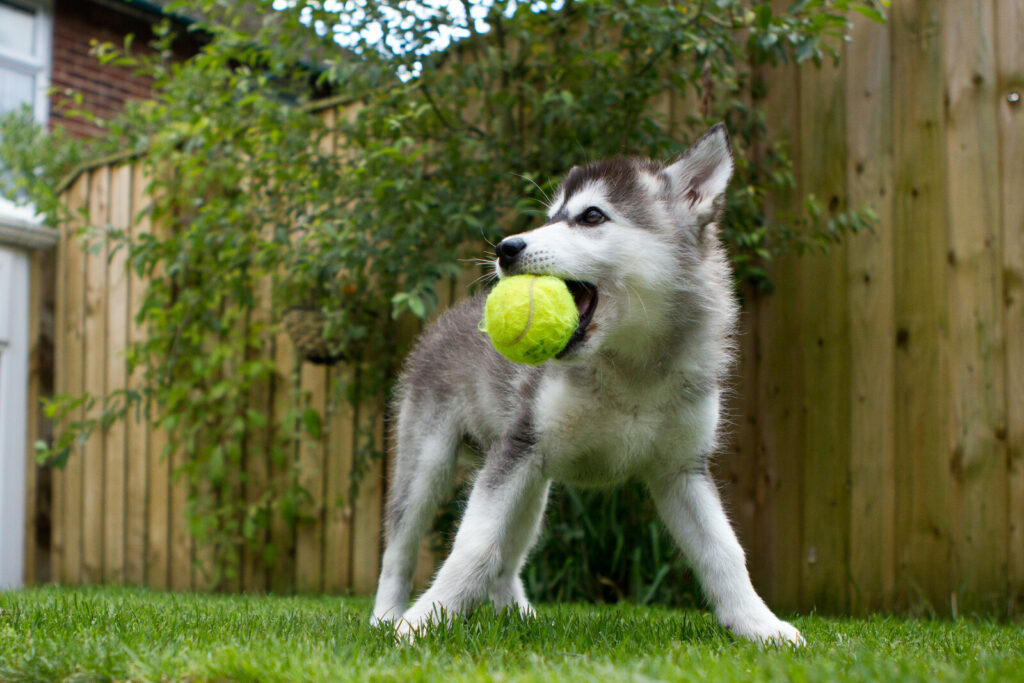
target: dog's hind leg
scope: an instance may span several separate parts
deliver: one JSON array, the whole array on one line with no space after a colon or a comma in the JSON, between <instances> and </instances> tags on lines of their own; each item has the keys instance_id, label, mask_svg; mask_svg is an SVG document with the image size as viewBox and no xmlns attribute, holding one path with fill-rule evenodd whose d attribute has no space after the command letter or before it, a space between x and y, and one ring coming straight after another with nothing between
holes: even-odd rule
<instances>
[{"instance_id":1,"label":"dog's hind leg","mask_svg":"<svg viewBox=\"0 0 1024 683\"><path fill-rule=\"evenodd\" d=\"M797 629L790 624L777 618L758 595L752 585L745 564L744 554L724 512L715 486L706 470L678 472L675 476L653 477L648 484L661 515L687 557L708 601L720 622L738 635L757 642L802 645L805 641Z\"/></svg>"},{"instance_id":2,"label":"dog's hind leg","mask_svg":"<svg viewBox=\"0 0 1024 683\"><path fill-rule=\"evenodd\" d=\"M406 404L399 412L394 466L388 498L384 553L371 624L398 620L407 608L421 540L427 532L442 502L452 495L454 489L458 440L456 431L444 421L435 419L438 411L414 411Z\"/></svg>"}]
</instances>

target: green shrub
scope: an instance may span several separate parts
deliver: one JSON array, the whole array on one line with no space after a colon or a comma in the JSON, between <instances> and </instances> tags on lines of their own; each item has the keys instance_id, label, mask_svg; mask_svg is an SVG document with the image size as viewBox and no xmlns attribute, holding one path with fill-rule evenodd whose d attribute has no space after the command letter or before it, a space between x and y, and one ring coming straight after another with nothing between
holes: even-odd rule
<instances>
[{"instance_id":1,"label":"green shrub","mask_svg":"<svg viewBox=\"0 0 1024 683\"><path fill-rule=\"evenodd\" d=\"M809 197L806 216L768 215L764 198L794 184L786 149L774 141L756 104L762 84L757 71L779 61L836 58L850 9L876 15L879 3L869 0L804 0L779 13L768 0L722 0L670 4L651 0L566 2L557 10L535 2L494 3L478 21L463 21L449 8L429 11L410 3L328 3L294 0L273 14L258 0L179 0L169 7L203 14L212 41L183 65L168 61L170 36L165 25L151 55L134 57L128 47L96 46L99 59L133 65L153 79L155 95L108 124L108 145L144 153L154 217L166 227L164 234L133 239L102 225L85 232L128 250L130 266L149 282L139 317L149 336L131 347L128 362L144 379L141 390L108 396L101 418L68 424L41 456L61 465L88 431L142 409L186 458L178 474L192 480L191 528L214 547L218 574L232 576L241 543L264 544L264 530L276 514L295 522L307 504L289 443L320 436L321 418L293 385L289 411L264 447L277 465L292 472L283 486L265 491L258 506L239 500L246 440L267 430L267 416L249 409L248 397L274 374L273 362L260 352L280 324L256 322L257 284L273 279L276 312L311 297L328 318L326 333L352 349L352 372L341 377L334 393L356 404L386 393L409 342L397 319L426 316L437 306L437 288L464 268L463 258L484 256L486 243L535 223L558 177L581 161L625 153L668 158L717 120L728 124L739 165L728 195L727 241L739 278L765 285L763 263L783 249L828 244L871 223L871 210L826 213ZM530 572L532 588L551 597L669 599L666 577L679 563L633 488L604 498L565 491L557 504L570 520L596 529L586 544L555 521ZM352 105L333 128L310 109L310 79ZM21 175L30 195L53 214L56 165ZM702 103L682 121L668 121L654 105L667 96ZM56 397L49 411L58 418L90 397ZM468 37L448 50L437 51L437 36L454 28ZM361 464L381 456L380 443L360 449ZM351 40L345 51L332 40L339 25ZM23 151L44 150L37 137L24 136ZM73 149L54 158L76 159Z\"/></svg>"}]
</instances>

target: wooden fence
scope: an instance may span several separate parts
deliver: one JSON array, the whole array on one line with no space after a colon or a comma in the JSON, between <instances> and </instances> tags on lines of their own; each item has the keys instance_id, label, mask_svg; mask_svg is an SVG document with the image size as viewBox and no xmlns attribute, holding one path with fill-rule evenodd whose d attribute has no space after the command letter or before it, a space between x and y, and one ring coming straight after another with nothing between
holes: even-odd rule
<instances>
[{"instance_id":1,"label":"wooden fence","mask_svg":"<svg viewBox=\"0 0 1024 683\"><path fill-rule=\"evenodd\" d=\"M894 4L885 28L860 19L840 66L766 71L768 94L760 102L772 128L791 142L799 186L793 196L774 198L780 208L811 191L832 211L871 203L881 217L877 230L824 253L780 259L771 266L774 294L746 292L733 447L718 460L717 471L745 547L755 583L774 607L835 612L909 608L947 613L982 607L1020 613L1024 591L1024 157L1024 114L1016 94L1024 91L1024 7L1010 2L947 3L907 0ZM91 438L55 478L53 577L67 583L121 581L180 589L203 587L185 517L186 484L170 477L176 462L159 459L163 436L134 421ZM338 410L329 417L324 443L301 448L318 513L312 522L268 532L289 553L269 571L247 556L236 589L370 592L378 566L383 471L371 472L360 499L342 508L333 504L346 483L359 421L380 421L379 411ZM67 238L69 225L58 256L57 391L108 391L129 383L122 352L129 340L145 332L130 323L142 283L125 274L118 254L107 268L104 254L86 254ZM145 202L140 168L124 164L94 168L77 179L67 193L72 207L88 205L94 218L127 230L151 230L130 220ZM277 398L294 370L316 406L324 406L331 371L297 362L287 337L276 338L273 351L281 372L261 399L261 410L284 410ZM246 462L255 483L281 474L259 456ZM424 552L420 581L430 573L429 553Z\"/></svg>"},{"instance_id":2,"label":"wooden fence","mask_svg":"<svg viewBox=\"0 0 1024 683\"><path fill-rule=\"evenodd\" d=\"M824 255L785 259L773 265L774 294L754 297L746 312L737 451L720 463L756 581L773 605L836 611L893 608L930 609L946 614L981 606L1020 613L1024 596L1024 184L1024 114L1015 94L1024 91L1024 5L1004 2L941 3L907 0L894 3L885 29L860 20L839 68L788 70L773 75L764 105L773 126L792 141L800 193L812 192L833 208L872 203L881 218L878 229Z\"/></svg>"},{"instance_id":3,"label":"wooden fence","mask_svg":"<svg viewBox=\"0 0 1024 683\"><path fill-rule=\"evenodd\" d=\"M179 590L210 588L201 548L190 531L187 518L189 482L173 474L183 462L180 455L163 456L168 437L142 421L131 419L115 424L75 448L64 471L54 471L51 571L53 579L66 583L125 582ZM383 442L383 403L352 410L344 400L332 401L329 394L335 369L303 362L287 334L281 333L265 349L279 369L271 385L253 392L250 407L271 417L275 425L290 408L289 391L296 383L325 418L322 440L296 443L292 455L301 462L302 484L312 495L313 520L287 524L278 519L268 531L270 542L281 551L269 568L260 554L244 550L238 577L226 585L231 590L369 593L375 587L378 569L384 476L380 462L365 473L357 500L347 501L349 478L360 435L370 431ZM140 380L127 374L127 344L146 333L133 322L146 284L125 268L125 251L87 250L72 236L78 225L63 225L57 265L56 360L56 393L90 393L97 399L92 407L81 408L68 419L97 417L104 396ZM148 203L143 165L129 161L97 166L80 174L65 194L71 210L87 209L92 223L138 234L161 229L147 219L133 223ZM263 447L270 435L255 435L246 450L245 470L252 483L242 493L256 503L270 478L288 476L284 468L274 467ZM427 543L418 581L423 584L433 564ZM333 119L334 109L323 114Z\"/></svg>"}]
</instances>

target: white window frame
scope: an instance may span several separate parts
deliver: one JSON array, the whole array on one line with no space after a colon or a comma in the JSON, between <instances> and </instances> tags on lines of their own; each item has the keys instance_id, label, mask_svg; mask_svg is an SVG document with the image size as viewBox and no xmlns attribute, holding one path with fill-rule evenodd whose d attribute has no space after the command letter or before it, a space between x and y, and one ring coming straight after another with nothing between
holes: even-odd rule
<instances>
[{"instance_id":1,"label":"white window frame","mask_svg":"<svg viewBox=\"0 0 1024 683\"><path fill-rule=\"evenodd\" d=\"M50 77L52 66L53 20L53 0L4 0L4 4L12 5L33 12L35 16L34 26L36 34L35 38L36 54L30 57L0 47L0 68L18 72L33 77L35 81L35 93L32 105L36 120L42 125L48 121Z\"/></svg>"},{"instance_id":2,"label":"white window frame","mask_svg":"<svg viewBox=\"0 0 1024 683\"><path fill-rule=\"evenodd\" d=\"M0 590L19 587L24 583L26 516L27 421L34 408L27 405L29 346L28 332L29 276L29 249L50 247L55 241L55 231L40 225L40 220L31 207L19 207L0 197ZM48 121L53 35L53 0L5 0L9 4L34 12L35 52L30 56L0 47L0 68L34 78L33 114L41 126Z\"/></svg>"},{"instance_id":3,"label":"white window frame","mask_svg":"<svg viewBox=\"0 0 1024 683\"><path fill-rule=\"evenodd\" d=\"M28 307L29 257L27 252L0 247L0 295L5 300L0 308L0 591L21 586L24 582L26 500L27 432L26 427L28 416L27 396L28 374Z\"/></svg>"}]
</instances>

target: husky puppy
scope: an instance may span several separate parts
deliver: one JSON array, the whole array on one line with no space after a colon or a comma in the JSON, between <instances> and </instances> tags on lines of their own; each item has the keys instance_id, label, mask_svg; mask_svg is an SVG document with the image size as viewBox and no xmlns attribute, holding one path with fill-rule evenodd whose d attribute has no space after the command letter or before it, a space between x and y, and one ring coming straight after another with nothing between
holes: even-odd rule
<instances>
[{"instance_id":1,"label":"husky puppy","mask_svg":"<svg viewBox=\"0 0 1024 683\"><path fill-rule=\"evenodd\" d=\"M744 554L724 512L707 464L717 445L722 387L732 361L732 338L737 314L729 265L716 229L734 164L725 127L719 123L670 165L642 159L615 159L572 169L551 203L547 223L497 244L497 274L547 273L567 280L579 308L580 325L559 357L536 367L514 364L498 354L478 327L485 301L481 295L452 309L426 331L408 360L397 393L393 476L388 502L385 547L372 623L390 622L402 634L409 634L446 614L468 611L489 597L497 609L512 607L524 615L534 615L519 574L537 536L552 479L579 485L607 485L634 478L645 482L665 523L689 561L719 621L738 635L759 642L804 643L796 628L778 619L755 592L746 570ZM463 444L485 454L451 550L428 590L409 608L408 604L418 548L440 504L454 492L457 454Z\"/></svg>"}]
</instances>

